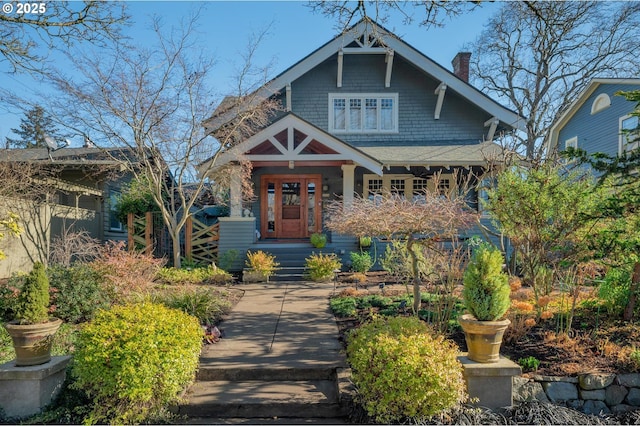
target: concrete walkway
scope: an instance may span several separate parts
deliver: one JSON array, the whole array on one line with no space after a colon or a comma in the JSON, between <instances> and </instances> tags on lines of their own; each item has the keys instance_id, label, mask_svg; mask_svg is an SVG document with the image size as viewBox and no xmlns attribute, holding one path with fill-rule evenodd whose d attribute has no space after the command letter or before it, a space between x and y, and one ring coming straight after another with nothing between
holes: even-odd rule
<instances>
[{"instance_id":1,"label":"concrete walkway","mask_svg":"<svg viewBox=\"0 0 640 426\"><path fill-rule=\"evenodd\" d=\"M350 399L352 392L346 359L338 338L338 329L329 305L329 298L335 289L333 283L288 282L237 284L245 293L239 302L219 326L224 333L219 342L205 346L202 351L196 383L186 393L187 402L179 407L178 413L186 415L192 424L250 424L279 423L344 424L344 401Z\"/></svg>"},{"instance_id":2,"label":"concrete walkway","mask_svg":"<svg viewBox=\"0 0 640 426\"><path fill-rule=\"evenodd\" d=\"M238 284L238 288L245 290L244 296L220 326L224 334L222 339L216 344L208 345L203 349L201 357L201 367L210 368L265 368L346 367L346 362L338 337L338 329L329 306L328 300L334 289L333 283L297 282L275 282L271 283Z\"/></svg>"}]
</instances>

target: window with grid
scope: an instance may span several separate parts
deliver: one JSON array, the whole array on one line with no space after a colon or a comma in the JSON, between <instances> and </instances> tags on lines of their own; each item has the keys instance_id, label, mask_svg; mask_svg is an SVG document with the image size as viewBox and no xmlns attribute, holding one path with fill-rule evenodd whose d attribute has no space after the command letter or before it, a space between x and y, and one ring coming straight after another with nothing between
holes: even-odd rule
<instances>
[{"instance_id":1,"label":"window with grid","mask_svg":"<svg viewBox=\"0 0 640 426\"><path fill-rule=\"evenodd\" d=\"M381 195L383 191L383 179L369 179L366 185L367 192L368 193L364 194L366 198L373 199L377 196Z\"/></svg>"},{"instance_id":2,"label":"window with grid","mask_svg":"<svg viewBox=\"0 0 640 426\"><path fill-rule=\"evenodd\" d=\"M405 179L399 178L401 179L391 179L390 182L390 193L394 196L400 197L401 198L405 198Z\"/></svg>"},{"instance_id":3,"label":"window with grid","mask_svg":"<svg viewBox=\"0 0 640 426\"><path fill-rule=\"evenodd\" d=\"M630 115L620 118L620 152L629 151L636 149L640 146L640 136L639 117Z\"/></svg>"},{"instance_id":4,"label":"window with grid","mask_svg":"<svg viewBox=\"0 0 640 426\"><path fill-rule=\"evenodd\" d=\"M330 131L336 132L355 133L398 132L398 93L394 94L329 94L329 125Z\"/></svg>"},{"instance_id":5,"label":"window with grid","mask_svg":"<svg viewBox=\"0 0 640 426\"><path fill-rule=\"evenodd\" d=\"M413 202L424 201L425 199L425 194L428 189L428 179L422 178L413 178L413 185L412 190L413 194Z\"/></svg>"}]
</instances>

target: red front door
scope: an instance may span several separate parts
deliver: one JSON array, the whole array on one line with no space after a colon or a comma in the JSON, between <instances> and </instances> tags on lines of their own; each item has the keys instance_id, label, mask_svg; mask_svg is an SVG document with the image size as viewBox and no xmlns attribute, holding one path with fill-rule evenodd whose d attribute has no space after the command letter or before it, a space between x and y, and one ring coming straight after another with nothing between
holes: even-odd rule
<instances>
[{"instance_id":1,"label":"red front door","mask_svg":"<svg viewBox=\"0 0 640 426\"><path fill-rule=\"evenodd\" d=\"M321 175L267 175L261 177L261 238L308 238L312 233L321 231Z\"/></svg>"}]
</instances>

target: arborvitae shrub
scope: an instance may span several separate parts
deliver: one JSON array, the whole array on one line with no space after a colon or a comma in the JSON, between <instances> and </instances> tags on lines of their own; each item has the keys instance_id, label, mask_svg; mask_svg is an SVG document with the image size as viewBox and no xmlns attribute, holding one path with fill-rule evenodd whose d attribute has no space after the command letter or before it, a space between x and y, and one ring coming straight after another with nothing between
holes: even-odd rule
<instances>
[{"instance_id":1,"label":"arborvitae shrub","mask_svg":"<svg viewBox=\"0 0 640 426\"><path fill-rule=\"evenodd\" d=\"M174 309L148 302L142 302L99 311L94 319L82 329L77 339L72 375L75 380L74 387L83 390L93 402L93 410L85 423L99 423L124 424L139 423L174 401L182 390L194 379L202 343L202 329L196 318Z\"/></svg>"},{"instance_id":2,"label":"arborvitae shrub","mask_svg":"<svg viewBox=\"0 0 640 426\"><path fill-rule=\"evenodd\" d=\"M18 298L16 306L15 319L24 324L33 324L47 322L49 316L48 312L50 300L49 289L49 282L43 263L37 262L33 265L33 269L26 277Z\"/></svg>"},{"instance_id":3,"label":"arborvitae shrub","mask_svg":"<svg viewBox=\"0 0 640 426\"><path fill-rule=\"evenodd\" d=\"M353 370L353 380L358 389L360 402L369 415L378 422L385 423L410 420L419 421L447 409L454 407L466 399L465 389L461 364L457 361L458 349L455 344L432 332L425 323L414 317L394 317L392 318L377 318L352 332L348 337L347 356Z\"/></svg>"},{"instance_id":4,"label":"arborvitae shrub","mask_svg":"<svg viewBox=\"0 0 640 426\"><path fill-rule=\"evenodd\" d=\"M463 297L466 309L479 321L494 321L503 317L510 305L510 288L507 275L502 270L504 259L501 252L496 248L488 244L482 244L475 251L463 275Z\"/></svg>"}]
</instances>

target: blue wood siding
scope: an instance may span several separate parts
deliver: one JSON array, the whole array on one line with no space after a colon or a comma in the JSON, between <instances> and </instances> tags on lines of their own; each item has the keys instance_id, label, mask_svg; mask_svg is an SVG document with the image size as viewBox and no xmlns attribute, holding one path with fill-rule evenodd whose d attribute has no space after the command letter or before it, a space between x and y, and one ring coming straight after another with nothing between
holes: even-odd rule
<instances>
[{"instance_id":1,"label":"blue wood siding","mask_svg":"<svg viewBox=\"0 0 640 426\"><path fill-rule=\"evenodd\" d=\"M392 134L339 134L339 138L355 146L432 145L474 143L481 142L486 129L482 124L489 118L487 114L463 99L451 90L447 90L439 121L434 119L434 114L437 98L434 92L439 83L397 55L394 59L391 85L388 89L384 87L386 65L384 59L384 55L344 55L343 76L343 84L341 88L336 88L337 64L337 55L330 58L292 83L292 112L328 132L329 118L329 93L398 93L399 121L399 132Z\"/></svg>"},{"instance_id":2,"label":"blue wood siding","mask_svg":"<svg viewBox=\"0 0 640 426\"><path fill-rule=\"evenodd\" d=\"M255 241L255 224L253 218L220 218L218 254L220 259L228 250L236 250L238 253L234 263L229 267L229 271L239 271L243 268L246 257L246 251Z\"/></svg>"},{"instance_id":3,"label":"blue wood siding","mask_svg":"<svg viewBox=\"0 0 640 426\"><path fill-rule=\"evenodd\" d=\"M565 146L565 140L578 136L578 147L590 153L601 152L610 155L617 155L619 151L619 119L633 111L635 104L626 100L623 96L614 96L617 91L627 91L640 89L640 87L621 84L601 84L585 101L558 133L558 149L563 150ZM591 116L591 110L593 102L597 96L604 93L608 94L611 100L611 106Z\"/></svg>"}]
</instances>

